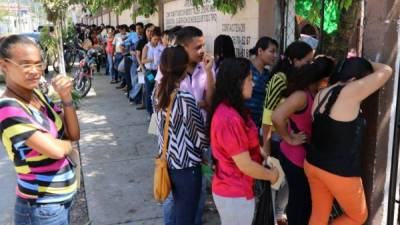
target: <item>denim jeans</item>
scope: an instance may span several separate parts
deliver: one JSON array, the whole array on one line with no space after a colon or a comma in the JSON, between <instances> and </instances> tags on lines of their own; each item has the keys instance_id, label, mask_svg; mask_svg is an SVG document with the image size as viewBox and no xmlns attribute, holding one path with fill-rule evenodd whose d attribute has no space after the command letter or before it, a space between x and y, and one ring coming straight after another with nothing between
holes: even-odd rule
<instances>
[{"instance_id":1,"label":"denim jeans","mask_svg":"<svg viewBox=\"0 0 400 225\"><path fill-rule=\"evenodd\" d=\"M113 59L113 55L111 54L107 54L108 67L107 67L109 75L113 80L115 76L114 74Z\"/></svg>"},{"instance_id":2,"label":"denim jeans","mask_svg":"<svg viewBox=\"0 0 400 225\"><path fill-rule=\"evenodd\" d=\"M138 102L139 98L137 98L139 93L140 93L141 89L141 84L138 83L138 75L137 71L138 65L136 62L136 60L134 60L132 64L130 72L131 78L131 83L132 87L129 93L129 98L132 100L136 100L134 101Z\"/></svg>"},{"instance_id":3,"label":"denim jeans","mask_svg":"<svg viewBox=\"0 0 400 225\"><path fill-rule=\"evenodd\" d=\"M163 211L164 225L175 225L176 222L175 217L174 201L172 191L167 198L163 203Z\"/></svg>"},{"instance_id":4,"label":"denim jeans","mask_svg":"<svg viewBox=\"0 0 400 225\"><path fill-rule=\"evenodd\" d=\"M121 77L118 71L118 66L122 60L123 59L123 55L120 53L116 53L115 56L114 67L113 65L114 70L114 74L113 78L114 80L118 80L122 78Z\"/></svg>"},{"instance_id":5,"label":"denim jeans","mask_svg":"<svg viewBox=\"0 0 400 225\"><path fill-rule=\"evenodd\" d=\"M149 116L151 116L153 112L153 107L151 98L155 84L155 82L153 79L152 81L148 79L147 74L147 73L152 72L155 78L157 71L153 71L149 70L151 71L147 71L145 77L145 103L146 109L148 113Z\"/></svg>"},{"instance_id":6,"label":"denim jeans","mask_svg":"<svg viewBox=\"0 0 400 225\"><path fill-rule=\"evenodd\" d=\"M163 210L164 224L167 225L175 225L176 223L175 214L174 201L173 197L172 192L171 192L167 199L163 202ZM201 192L199 200L198 208L196 212L195 220L195 224L193 225L202 225L203 223L202 219L205 202L206 194L206 181L205 177L202 177L202 185Z\"/></svg>"},{"instance_id":7,"label":"denim jeans","mask_svg":"<svg viewBox=\"0 0 400 225\"><path fill-rule=\"evenodd\" d=\"M174 203L173 209L175 214L175 225L194 225L195 223L196 212L198 208L199 201L201 192L202 174L201 170L201 166L182 169L169 169L169 173L172 185L172 192Z\"/></svg>"},{"instance_id":8,"label":"denim jeans","mask_svg":"<svg viewBox=\"0 0 400 225\"><path fill-rule=\"evenodd\" d=\"M58 203L53 204L33 205L29 204L27 201L18 197L15 204L14 217L14 224L17 225L70 225L70 209L71 203L63 204L56 204Z\"/></svg>"}]
</instances>

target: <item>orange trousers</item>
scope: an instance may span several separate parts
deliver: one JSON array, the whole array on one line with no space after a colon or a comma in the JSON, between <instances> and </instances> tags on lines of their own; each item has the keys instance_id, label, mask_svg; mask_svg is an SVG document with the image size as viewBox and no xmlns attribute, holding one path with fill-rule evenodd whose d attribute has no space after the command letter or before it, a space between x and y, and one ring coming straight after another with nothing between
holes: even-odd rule
<instances>
[{"instance_id":1,"label":"orange trousers","mask_svg":"<svg viewBox=\"0 0 400 225\"><path fill-rule=\"evenodd\" d=\"M312 213L309 221L309 225L327 225L332 208L334 199L336 199L344 212L344 214L333 221L332 221L331 225L362 225L367 219L368 215L364 191L362 181L360 177L347 177L339 176L316 167L305 161L304 166L305 173L308 179L311 191L312 205Z\"/></svg>"}]
</instances>

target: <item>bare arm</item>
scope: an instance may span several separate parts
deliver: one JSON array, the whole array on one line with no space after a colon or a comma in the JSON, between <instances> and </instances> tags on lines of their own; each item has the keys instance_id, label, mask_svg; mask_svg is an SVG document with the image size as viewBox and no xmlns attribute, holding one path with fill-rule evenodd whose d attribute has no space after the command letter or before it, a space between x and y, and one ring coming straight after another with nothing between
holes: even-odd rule
<instances>
[{"instance_id":1,"label":"bare arm","mask_svg":"<svg viewBox=\"0 0 400 225\"><path fill-rule=\"evenodd\" d=\"M141 59L142 64L151 63L152 61L152 59L149 59L147 58L148 48L146 45L143 49L142 54L142 61Z\"/></svg>"},{"instance_id":2,"label":"bare arm","mask_svg":"<svg viewBox=\"0 0 400 225\"><path fill-rule=\"evenodd\" d=\"M305 142L305 135L301 132L297 134L289 134L287 127L287 122L289 117L297 111L302 110L305 106L307 102L307 97L305 93L301 91L297 91L292 94L280 105L275 110L272 115L272 120L275 127L277 131L281 136L283 140L292 145L299 145Z\"/></svg>"},{"instance_id":3,"label":"bare arm","mask_svg":"<svg viewBox=\"0 0 400 225\"><path fill-rule=\"evenodd\" d=\"M263 153L267 156L271 155L271 140L272 126L270 125L264 124L262 125L263 131Z\"/></svg>"},{"instance_id":4,"label":"bare arm","mask_svg":"<svg viewBox=\"0 0 400 225\"><path fill-rule=\"evenodd\" d=\"M359 103L370 95L376 91L385 84L392 74L392 69L390 66L378 63L372 63L373 68L374 72L360 79L354 81L345 86L341 94L343 97L342 99L353 102Z\"/></svg>"},{"instance_id":5,"label":"bare arm","mask_svg":"<svg viewBox=\"0 0 400 225\"><path fill-rule=\"evenodd\" d=\"M55 139L54 137L47 133L39 132L41 131L37 131L31 135L26 141L26 145L30 147L36 151L53 159L61 159L67 155L72 151L72 145L71 141Z\"/></svg>"},{"instance_id":6,"label":"bare arm","mask_svg":"<svg viewBox=\"0 0 400 225\"><path fill-rule=\"evenodd\" d=\"M79 124L75 109L72 104L72 98L71 94L72 86L72 81L68 78L61 75L57 75L52 81L53 86L55 90L60 96L60 98L64 106L64 113L61 115L65 126L68 139L73 140L71 141L76 141L80 139L80 131Z\"/></svg>"},{"instance_id":7,"label":"bare arm","mask_svg":"<svg viewBox=\"0 0 400 225\"><path fill-rule=\"evenodd\" d=\"M235 163L239 169L241 171L245 174L256 179L267 180L271 181L271 183L275 183L278 179L279 175L277 169L275 168L269 169L265 168L261 165L252 160L248 151L246 151L232 157Z\"/></svg>"},{"instance_id":8,"label":"bare arm","mask_svg":"<svg viewBox=\"0 0 400 225\"><path fill-rule=\"evenodd\" d=\"M209 108L212 104L212 100L215 90L215 84L213 68L214 60L211 56L207 54L204 58L204 62L206 66L207 80L206 98L205 99L206 104Z\"/></svg>"}]
</instances>

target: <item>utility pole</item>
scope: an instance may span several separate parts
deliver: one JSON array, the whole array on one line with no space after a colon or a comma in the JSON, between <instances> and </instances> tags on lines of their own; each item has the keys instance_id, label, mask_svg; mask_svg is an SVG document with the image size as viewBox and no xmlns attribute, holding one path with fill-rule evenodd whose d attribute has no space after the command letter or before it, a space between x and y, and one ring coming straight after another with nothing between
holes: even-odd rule
<instances>
[{"instance_id":1,"label":"utility pole","mask_svg":"<svg viewBox=\"0 0 400 225\"><path fill-rule=\"evenodd\" d=\"M20 4L20 0L18 0L17 5L17 18L18 32L21 33L21 17Z\"/></svg>"}]
</instances>

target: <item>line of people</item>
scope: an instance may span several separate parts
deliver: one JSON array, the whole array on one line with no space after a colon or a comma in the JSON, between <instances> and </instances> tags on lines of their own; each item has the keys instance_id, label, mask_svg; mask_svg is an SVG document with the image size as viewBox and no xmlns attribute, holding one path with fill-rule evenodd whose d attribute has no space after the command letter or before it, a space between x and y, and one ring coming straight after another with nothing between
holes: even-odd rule
<instances>
[{"instance_id":1,"label":"line of people","mask_svg":"<svg viewBox=\"0 0 400 225\"><path fill-rule=\"evenodd\" d=\"M271 37L261 37L250 51L251 59L236 57L232 40L228 35L220 35L215 39L213 56L206 52L203 32L194 26L176 27L163 33L152 24L137 24L133 26L120 26L116 35L111 27L104 42L108 57L108 72L112 83L122 82L118 88L126 88L128 99L145 104L149 116L154 113L157 126L159 151L167 144L168 169L172 185L171 194L163 204L164 222L168 225L200 225L204 206L206 185L202 172L202 164L212 164L214 168L211 188L214 201L223 225L241 225L252 224L257 203L253 189L255 180L265 180L275 184L279 179L279 168L274 166L267 167L263 164L272 156L279 160L285 175L285 180L272 194L275 223L294 225L318 225L330 223L336 225L363 224L368 216L361 175L361 144L366 122L360 108L362 101L383 86L392 74L392 69L386 65L371 62L359 57L352 57L338 62L327 56L314 56L314 50L305 42L295 41L286 48L282 57L278 56L279 44ZM33 224L69 224L69 211L77 186L73 163L67 158L76 147L72 142L79 139L79 127L71 96L72 82L60 75L53 79L53 86L62 99L61 109L56 106L45 96L35 90L43 71L39 48L29 39L16 35L12 35L3 39L0 44L0 65L5 75L7 89L0 98L0 132L3 144L17 171L17 200L15 210L15 224L21 224L31 220ZM335 199L343 211L342 215L329 222L329 216ZM167 109L171 103L168 134L164 134ZM139 82L138 72L144 72L144 85ZM164 143L164 135L168 137Z\"/></svg>"},{"instance_id":2,"label":"line of people","mask_svg":"<svg viewBox=\"0 0 400 225\"><path fill-rule=\"evenodd\" d=\"M365 124L360 107L362 101L385 84L391 75L391 68L386 65L371 62L359 57L348 58L338 63L329 56L314 56L315 50L305 42L295 41L286 48L282 57L278 56L279 45L273 38L261 37L250 51L251 59L235 58L232 41L229 36L221 35L215 41L214 58L206 53L203 33L198 28L189 26L180 29L176 34L176 42L165 49L161 55L159 70L153 100L157 121L160 153L163 145L167 145L167 157L172 186L172 194L164 204L169 206L164 216L167 222L174 213L173 224L182 225L195 224L202 204L202 183L201 164L212 160L215 167L212 182L212 194L223 225L238 225L251 224L257 207L253 190L254 180L266 180L274 184L279 178L278 168L274 167L266 168L263 163L271 156L278 159L285 175L285 180L273 194L275 224L303 225L340 224L363 224L367 217L367 210L361 177L360 152L362 134ZM344 212L337 218L328 222L334 199ZM168 105L172 104L167 140L164 144L164 129ZM208 156L211 150L212 159Z\"/></svg>"}]
</instances>

